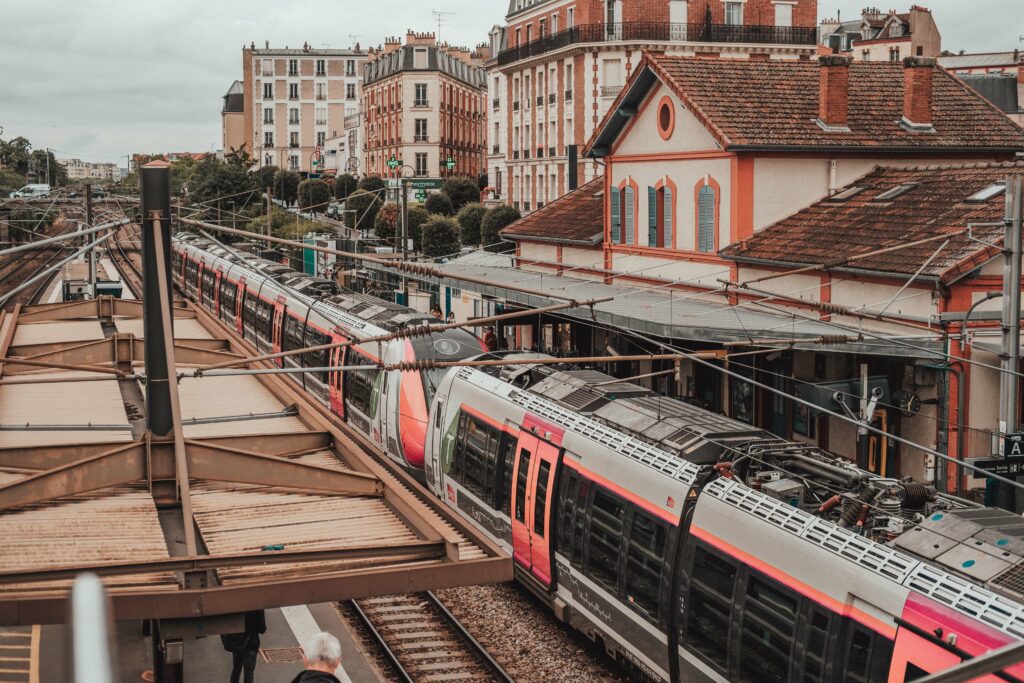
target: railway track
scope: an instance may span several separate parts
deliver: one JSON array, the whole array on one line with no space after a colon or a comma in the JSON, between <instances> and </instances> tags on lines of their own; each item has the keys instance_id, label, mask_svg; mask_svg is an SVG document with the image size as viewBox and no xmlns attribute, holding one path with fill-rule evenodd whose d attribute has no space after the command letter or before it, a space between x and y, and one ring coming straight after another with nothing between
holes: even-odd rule
<instances>
[{"instance_id":1,"label":"railway track","mask_svg":"<svg viewBox=\"0 0 1024 683\"><path fill-rule=\"evenodd\" d=\"M126 284L137 297L141 298L142 286L141 257L139 250L139 241L141 237L138 226L134 223L121 226L117 229L108 249L108 253L112 263L121 276L122 282Z\"/></svg>"},{"instance_id":2,"label":"railway track","mask_svg":"<svg viewBox=\"0 0 1024 683\"><path fill-rule=\"evenodd\" d=\"M426 683L446 681L487 681L510 682L514 680L432 592L389 596L347 602L351 613L401 681L408 683Z\"/></svg>"},{"instance_id":3,"label":"railway track","mask_svg":"<svg viewBox=\"0 0 1024 683\"><path fill-rule=\"evenodd\" d=\"M40 274L66 254L67 249L59 246L49 245L39 249L35 249L8 256L0 265L0 300L5 297L18 286ZM4 308L10 308L17 304L27 305L36 303L56 276L56 272L48 277L44 277L37 283L15 294L4 302ZM71 232L71 224L65 227L49 231L44 236L51 237Z\"/></svg>"}]
</instances>

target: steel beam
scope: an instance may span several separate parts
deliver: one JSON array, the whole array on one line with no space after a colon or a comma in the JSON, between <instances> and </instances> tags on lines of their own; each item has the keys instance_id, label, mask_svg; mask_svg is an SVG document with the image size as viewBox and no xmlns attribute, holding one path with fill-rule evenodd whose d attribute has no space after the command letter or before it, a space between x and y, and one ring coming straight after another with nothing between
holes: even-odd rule
<instances>
[{"instance_id":1,"label":"steel beam","mask_svg":"<svg viewBox=\"0 0 1024 683\"><path fill-rule=\"evenodd\" d=\"M107 296L102 296L95 299L72 302L34 305L22 309L19 321L29 323L95 318L100 319L109 319L113 317L143 318L142 304L141 300L117 299ZM177 303L173 310L175 318L193 318L194 316L183 303Z\"/></svg>"}]
</instances>

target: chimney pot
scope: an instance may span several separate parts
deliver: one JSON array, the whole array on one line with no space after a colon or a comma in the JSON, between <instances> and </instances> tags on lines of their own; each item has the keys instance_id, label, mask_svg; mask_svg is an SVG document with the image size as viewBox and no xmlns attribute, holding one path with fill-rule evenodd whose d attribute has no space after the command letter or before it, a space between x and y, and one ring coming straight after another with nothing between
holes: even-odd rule
<instances>
[{"instance_id":1,"label":"chimney pot","mask_svg":"<svg viewBox=\"0 0 1024 683\"><path fill-rule=\"evenodd\" d=\"M819 81L820 85L819 106L819 122L827 129L831 128L848 129L849 72L849 68L852 61L851 57L837 54L819 56Z\"/></svg>"},{"instance_id":2,"label":"chimney pot","mask_svg":"<svg viewBox=\"0 0 1024 683\"><path fill-rule=\"evenodd\" d=\"M903 59L904 71L904 92L903 123L915 129L932 129L933 80L936 63L936 59L912 56Z\"/></svg>"}]
</instances>

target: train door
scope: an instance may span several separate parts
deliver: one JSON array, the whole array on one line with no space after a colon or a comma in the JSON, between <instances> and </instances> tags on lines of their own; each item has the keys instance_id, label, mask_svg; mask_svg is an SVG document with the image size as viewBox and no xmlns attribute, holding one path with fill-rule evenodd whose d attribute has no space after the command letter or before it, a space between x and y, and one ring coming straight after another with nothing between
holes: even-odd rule
<instances>
[{"instance_id":1,"label":"train door","mask_svg":"<svg viewBox=\"0 0 1024 683\"><path fill-rule=\"evenodd\" d=\"M274 305L271 340L273 353L278 353L282 351L283 335L283 328L286 311L286 297L282 295L277 298ZM283 367L283 358L278 358L273 361L276 366Z\"/></svg>"},{"instance_id":2,"label":"train door","mask_svg":"<svg viewBox=\"0 0 1024 683\"><path fill-rule=\"evenodd\" d=\"M246 292L246 280L245 276L239 277L238 286L236 291L235 304L235 320L236 332L244 337L244 304Z\"/></svg>"},{"instance_id":3,"label":"train door","mask_svg":"<svg viewBox=\"0 0 1024 683\"><path fill-rule=\"evenodd\" d=\"M551 498L553 494L555 472L559 457L559 448L527 432L520 432L514 466L514 483L512 495L512 528L514 561L547 587L551 587L552 579L550 548Z\"/></svg>"},{"instance_id":4,"label":"train door","mask_svg":"<svg viewBox=\"0 0 1024 683\"><path fill-rule=\"evenodd\" d=\"M218 269L215 274L214 283L214 292L213 290L214 304L213 306L217 319L224 319L221 310L221 287L223 276L223 269Z\"/></svg>"},{"instance_id":5,"label":"train door","mask_svg":"<svg viewBox=\"0 0 1024 683\"><path fill-rule=\"evenodd\" d=\"M329 396L330 410L344 420L344 396L343 392L344 372L339 369L344 366L347 347L336 347L330 350L330 360L329 364L332 369L328 374ZM336 344L344 342L347 338L336 332L332 336L332 343Z\"/></svg>"}]
</instances>

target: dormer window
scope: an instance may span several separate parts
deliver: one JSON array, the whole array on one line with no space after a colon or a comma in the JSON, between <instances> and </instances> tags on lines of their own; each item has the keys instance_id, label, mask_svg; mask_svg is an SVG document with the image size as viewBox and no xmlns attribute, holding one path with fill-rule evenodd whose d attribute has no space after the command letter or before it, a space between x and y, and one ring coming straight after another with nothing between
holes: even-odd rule
<instances>
[{"instance_id":1,"label":"dormer window","mask_svg":"<svg viewBox=\"0 0 1024 683\"><path fill-rule=\"evenodd\" d=\"M873 199L873 201L880 202L889 201L899 197L909 192L919 185L916 183L905 183L897 186L880 194Z\"/></svg>"},{"instance_id":2,"label":"dormer window","mask_svg":"<svg viewBox=\"0 0 1024 683\"><path fill-rule=\"evenodd\" d=\"M1006 187L1004 183L996 183L985 188L971 196L965 201L970 202L984 202L1001 195L1005 193Z\"/></svg>"}]
</instances>

